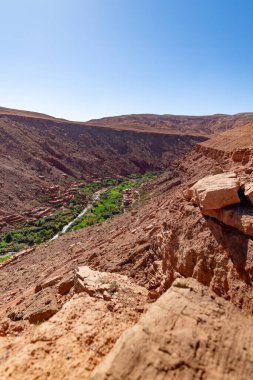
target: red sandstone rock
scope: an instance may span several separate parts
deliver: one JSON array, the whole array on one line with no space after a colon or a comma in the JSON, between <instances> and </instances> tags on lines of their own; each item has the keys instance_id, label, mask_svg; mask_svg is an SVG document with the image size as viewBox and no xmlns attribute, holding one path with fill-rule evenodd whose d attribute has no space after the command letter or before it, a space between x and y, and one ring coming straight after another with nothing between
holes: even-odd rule
<instances>
[{"instance_id":1,"label":"red sandstone rock","mask_svg":"<svg viewBox=\"0 0 253 380\"><path fill-rule=\"evenodd\" d=\"M59 283L57 287L58 288L58 292L62 295L63 295L67 294L74 285L74 278L73 274L68 274L70 275L65 276Z\"/></svg>"},{"instance_id":2,"label":"red sandstone rock","mask_svg":"<svg viewBox=\"0 0 253 380\"><path fill-rule=\"evenodd\" d=\"M232 204L240 203L240 199L238 193L240 186L240 181L237 177L235 173L224 173L220 174L204 177L189 189L187 194L185 194L186 198L190 198L197 202L201 209L219 209Z\"/></svg>"},{"instance_id":3,"label":"red sandstone rock","mask_svg":"<svg viewBox=\"0 0 253 380\"><path fill-rule=\"evenodd\" d=\"M55 298L54 294L51 289L44 289L32 297L27 306L24 312L23 319L27 320L31 323L39 323L49 319L51 317L56 313L57 313L59 309L56 298Z\"/></svg>"},{"instance_id":4,"label":"red sandstone rock","mask_svg":"<svg viewBox=\"0 0 253 380\"><path fill-rule=\"evenodd\" d=\"M35 289L35 293L36 293L48 287L51 287L58 283L62 278L62 276L60 275L56 275L58 276L55 276L45 280L41 283L36 285Z\"/></svg>"},{"instance_id":5,"label":"red sandstone rock","mask_svg":"<svg viewBox=\"0 0 253 380\"><path fill-rule=\"evenodd\" d=\"M253 319L246 316L229 303L221 299L211 298L207 288L203 287L196 281L192 279L181 279L175 281L170 289L155 302L141 318L138 323L122 334L112 350L91 375L90 380L120 380L159 379L163 380L170 379L198 379L203 378L209 380L239 379L244 380L250 379L253 371L253 347L250 342L253 338Z\"/></svg>"}]
</instances>

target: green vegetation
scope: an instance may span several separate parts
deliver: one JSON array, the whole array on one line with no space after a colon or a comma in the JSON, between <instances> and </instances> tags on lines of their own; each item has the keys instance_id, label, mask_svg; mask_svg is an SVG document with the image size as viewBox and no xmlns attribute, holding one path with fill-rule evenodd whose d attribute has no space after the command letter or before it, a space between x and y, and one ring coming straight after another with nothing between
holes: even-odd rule
<instances>
[{"instance_id":1,"label":"green vegetation","mask_svg":"<svg viewBox=\"0 0 253 380\"><path fill-rule=\"evenodd\" d=\"M54 215L42 218L31 224L24 224L14 231L9 232L0 234L0 253L12 252L16 252L21 250L29 246L33 246L35 244L39 244L46 241L50 239L81 212L82 207L78 207L74 209L69 209L62 211L56 212Z\"/></svg>"},{"instance_id":2,"label":"green vegetation","mask_svg":"<svg viewBox=\"0 0 253 380\"><path fill-rule=\"evenodd\" d=\"M115 186L117 185L119 180L115 179L103 179L103 180L96 182L88 184L82 188L81 187L81 192L82 192L89 197L90 197L97 191L103 188L106 188L110 186Z\"/></svg>"},{"instance_id":3,"label":"green vegetation","mask_svg":"<svg viewBox=\"0 0 253 380\"><path fill-rule=\"evenodd\" d=\"M85 227L90 226L97 223L100 223L113 216L119 214L123 212L122 200L122 196L123 190L134 186L136 181L132 180L118 180L122 182L116 186L112 186L107 190L101 194L99 201L95 203L93 207L83 216L81 220L76 221L71 230L78 230Z\"/></svg>"},{"instance_id":4,"label":"green vegetation","mask_svg":"<svg viewBox=\"0 0 253 380\"><path fill-rule=\"evenodd\" d=\"M133 174L125 178L116 179L108 180L104 180L98 183L95 183L85 186L81 191L85 192L87 195L92 194L100 189L104 187L109 187L100 197L99 201L80 219L72 226L71 230L78 230L94 224L100 223L118 214L120 214L124 211L124 207L122 205L123 194L123 190L130 188L137 188L144 182L150 179L157 177L160 173L154 172L148 172L143 175L139 174Z\"/></svg>"},{"instance_id":5,"label":"green vegetation","mask_svg":"<svg viewBox=\"0 0 253 380\"><path fill-rule=\"evenodd\" d=\"M15 230L4 233L0 233L0 254L11 252L17 252L27 247L42 243L50 239L61 230L67 224L78 216L84 207L82 197L77 193L71 201L65 210L56 211L53 215L41 218L34 222L21 225ZM138 188L142 183L159 175L159 173L149 172L143 175L139 174L130 175L129 177L116 179L105 179L95 183L91 183L86 185L79 190L86 195L88 199L92 199L92 195L97 191L101 189L105 189L100 198L94 205L82 218L77 220L71 230L77 230L98 223L100 223L107 219L124 211L122 204L123 190L130 188Z\"/></svg>"},{"instance_id":6,"label":"green vegetation","mask_svg":"<svg viewBox=\"0 0 253 380\"><path fill-rule=\"evenodd\" d=\"M0 263L1 263L7 260L11 257L11 255L7 255L3 257L0 257Z\"/></svg>"}]
</instances>

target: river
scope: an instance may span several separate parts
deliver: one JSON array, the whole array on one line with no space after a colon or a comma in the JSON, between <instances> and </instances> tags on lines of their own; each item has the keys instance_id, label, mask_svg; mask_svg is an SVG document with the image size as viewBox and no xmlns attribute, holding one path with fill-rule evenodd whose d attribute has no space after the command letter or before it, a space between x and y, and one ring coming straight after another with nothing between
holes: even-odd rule
<instances>
[{"instance_id":1,"label":"river","mask_svg":"<svg viewBox=\"0 0 253 380\"><path fill-rule=\"evenodd\" d=\"M50 241L56 240L58 237L64 234L74 225L76 221L82 218L87 212L89 210L93 207L94 203L98 201L102 193L106 191L107 189L108 188L103 188L98 191L94 193L92 197L92 201L83 209L81 213L66 225L62 228L62 230L57 233Z\"/></svg>"}]
</instances>

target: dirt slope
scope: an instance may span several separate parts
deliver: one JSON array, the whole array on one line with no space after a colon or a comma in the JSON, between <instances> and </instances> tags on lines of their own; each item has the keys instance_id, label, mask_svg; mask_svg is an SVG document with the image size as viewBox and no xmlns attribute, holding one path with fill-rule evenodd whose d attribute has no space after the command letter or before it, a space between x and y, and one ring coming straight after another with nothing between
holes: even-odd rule
<instances>
[{"instance_id":1,"label":"dirt slope","mask_svg":"<svg viewBox=\"0 0 253 380\"><path fill-rule=\"evenodd\" d=\"M198 207L195 207L185 200L182 193L187 184L218 170L236 170L240 175L245 176L243 168L237 168L234 161L218 162L212 158L203 156L198 152L194 152L178 162L170 172L145 187L150 194L150 198L142 205L133 210L99 225L87 228L61 237L56 241L41 245L32 252L2 269L0 277L0 284L3 294L0 304L5 309L12 300L23 292L32 292L37 282L53 274L64 273L72 269L78 264L86 264L95 269L130 275L139 284L147 287L155 297L168 288L178 275L195 278L205 285L209 286L218 294L230 300L236 305L250 312L253 311L253 290L251 284L253 280L252 264L253 260L253 249L252 240L238 231L224 227L210 218L203 216ZM253 180L253 174L247 176ZM32 278L30 274L31 267L33 274Z\"/></svg>"},{"instance_id":2,"label":"dirt slope","mask_svg":"<svg viewBox=\"0 0 253 380\"><path fill-rule=\"evenodd\" d=\"M107 117L99 119L94 119L87 122L76 122L54 117L40 113L21 110L18 110L0 107L0 115L5 116L17 116L27 118L31 118L49 120L59 123L66 122L64 123L73 124L103 127L121 130L128 130L169 134L184 134L207 136L209 137L227 130L241 126L253 121L253 113L249 112L241 113L233 115L219 114L204 116L169 115L171 114L162 115L150 114L137 114Z\"/></svg>"},{"instance_id":3,"label":"dirt slope","mask_svg":"<svg viewBox=\"0 0 253 380\"><path fill-rule=\"evenodd\" d=\"M235 170L240 176L245 176L243 165L239 166L231 159L215 159L198 150L174 163L171 172L145 186L150 195L145 203L122 215L96 226L90 227L61 237L56 241L41 245L32 252L9 263L0 270L0 285L2 290L0 304L0 312L4 322L7 315L22 307L33 296L36 285L53 276L65 276L73 271L78 265L87 265L93 269L126 275L135 283L149 290L148 301L154 301L171 286L175 279L192 277L216 294L237 307L239 315L240 309L249 314L253 314L253 290L252 286L253 276L253 248L252 239L236 230L229 228L210 218L202 215L199 209L184 199L182 192L186 185L193 182L207 174L214 173L221 170ZM18 375L24 366L12 356L18 349L22 354L19 360L25 363L33 355L32 368L40 368L39 373L44 374L44 361L50 363L50 358L53 353L56 363L62 356L64 345L54 345L63 340L62 329L57 330L57 343L47 343L42 356L34 353L37 349L37 340L34 336L33 329L26 321L11 322L5 331L6 337L3 341L2 355L11 359L7 361L6 373ZM218 371L219 376L235 373L236 353L229 367L225 365L217 369L216 364L212 364L210 346L200 342L202 353L211 367L205 378L212 379L213 373ZM229 332L237 322L236 331L240 331L240 326L246 326L242 316L226 319ZM71 357L60 362L63 373L73 366L77 357ZM198 379L199 372L194 371L185 363L180 368L185 371L186 377L191 373L192 379ZM252 370L252 354L248 352L249 358L245 360L241 350L242 363L246 360L245 379L248 370ZM226 350L219 351L219 357L224 353L224 360L230 350L234 351L232 340L227 342ZM57 287L51 286L63 306L68 308L69 299L57 295ZM223 330L217 329L217 339L223 341ZM196 305L192 308L194 315L203 314ZM117 314L110 315L110 326L115 324L114 317L117 321ZM29 349L31 353L24 351L30 338L32 344ZM173 344L177 356L181 351L180 346ZM88 373L94 366L80 366ZM83 351L80 355L80 364L86 355ZM70 328L75 332L79 321ZM38 341L48 341L43 334ZM233 310L221 302L225 310ZM97 357L96 364L102 360L102 355ZM187 343L187 337L182 335L183 343ZM114 343L115 336L112 329L111 338ZM89 334L87 330L83 336L88 339ZM96 303L92 307L96 309L101 307ZM102 307L105 319L107 311ZM95 330L99 336L98 328L92 325ZM202 358L198 363L202 369ZM165 371L161 367L161 377ZM90 305L89 297L85 304ZM253 180L250 173L247 178ZM122 313L127 313L123 306Z\"/></svg>"},{"instance_id":4,"label":"dirt slope","mask_svg":"<svg viewBox=\"0 0 253 380\"><path fill-rule=\"evenodd\" d=\"M253 149L253 123L249 123L245 125L228 131L227 131L222 134L218 135L210 140L203 143L202 145L205 147L220 150L227 152L231 152L235 150L242 149Z\"/></svg>"}]
</instances>

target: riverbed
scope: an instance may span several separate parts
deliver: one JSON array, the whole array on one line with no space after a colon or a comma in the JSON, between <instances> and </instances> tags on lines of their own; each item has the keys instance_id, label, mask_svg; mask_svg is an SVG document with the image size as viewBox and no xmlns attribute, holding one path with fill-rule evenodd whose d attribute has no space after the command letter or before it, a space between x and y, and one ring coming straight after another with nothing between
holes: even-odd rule
<instances>
[{"instance_id":1,"label":"riverbed","mask_svg":"<svg viewBox=\"0 0 253 380\"><path fill-rule=\"evenodd\" d=\"M57 233L50 241L56 240L60 236L64 234L69 231L70 228L74 225L76 221L82 218L94 205L100 198L101 194L105 192L108 189L106 188L102 188L93 194L92 199L92 200L81 212L81 213L66 225L62 228L62 230Z\"/></svg>"}]
</instances>

